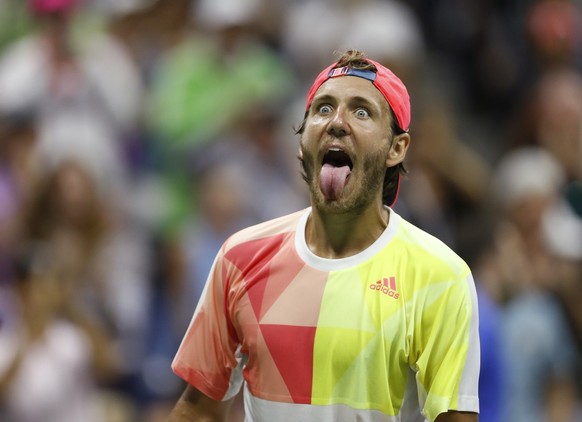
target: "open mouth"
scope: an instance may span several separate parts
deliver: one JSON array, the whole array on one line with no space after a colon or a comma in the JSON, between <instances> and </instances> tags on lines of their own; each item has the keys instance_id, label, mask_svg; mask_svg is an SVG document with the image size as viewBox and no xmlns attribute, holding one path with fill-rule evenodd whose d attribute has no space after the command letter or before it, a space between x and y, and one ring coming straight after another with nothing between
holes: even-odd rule
<instances>
[{"instance_id":1,"label":"open mouth","mask_svg":"<svg viewBox=\"0 0 582 422\"><path fill-rule=\"evenodd\" d=\"M353 164L349 155L344 151L339 148L331 148L324 154L320 176L320 188L327 200L335 200L340 197L344 189L351 174Z\"/></svg>"},{"instance_id":2,"label":"open mouth","mask_svg":"<svg viewBox=\"0 0 582 422\"><path fill-rule=\"evenodd\" d=\"M353 167L352 160L348 154L342 150L338 148L330 148L324 155L322 164L324 165L328 164L334 167L341 167L348 166L351 171Z\"/></svg>"}]
</instances>

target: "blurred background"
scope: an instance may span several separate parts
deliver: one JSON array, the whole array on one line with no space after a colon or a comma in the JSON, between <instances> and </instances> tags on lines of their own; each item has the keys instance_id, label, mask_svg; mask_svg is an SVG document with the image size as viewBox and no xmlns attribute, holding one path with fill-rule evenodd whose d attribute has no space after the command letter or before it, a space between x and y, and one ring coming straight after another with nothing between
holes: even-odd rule
<instances>
[{"instance_id":1,"label":"blurred background","mask_svg":"<svg viewBox=\"0 0 582 422\"><path fill-rule=\"evenodd\" d=\"M0 420L8 422L163 422L185 385L171 372L170 364L192 315L216 251L230 234L245 226L308 206L307 190L299 175L297 128L303 117L305 95L316 74L346 48L357 48L393 69L407 85L412 99L411 147L396 212L453 247L471 266L479 289L482 356L480 421L582 421L582 0L0 0ZM231 421L242 421L238 397Z\"/></svg>"}]
</instances>

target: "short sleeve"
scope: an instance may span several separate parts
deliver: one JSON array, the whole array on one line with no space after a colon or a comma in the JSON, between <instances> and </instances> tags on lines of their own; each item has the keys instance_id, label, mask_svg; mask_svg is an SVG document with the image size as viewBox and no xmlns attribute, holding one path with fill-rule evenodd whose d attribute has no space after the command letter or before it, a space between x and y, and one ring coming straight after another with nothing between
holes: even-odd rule
<instances>
[{"instance_id":1,"label":"short sleeve","mask_svg":"<svg viewBox=\"0 0 582 422\"><path fill-rule=\"evenodd\" d=\"M242 364L238 351L238 341L229 315L227 301L229 284L227 266L221 249L214 262L202 294L188 328L172 364L172 369L177 375L212 399L219 400L225 400L230 398L238 392L242 383L241 368Z\"/></svg>"},{"instance_id":2,"label":"short sleeve","mask_svg":"<svg viewBox=\"0 0 582 422\"><path fill-rule=\"evenodd\" d=\"M472 412L479 412L478 386L480 359L477 298L473 277L469 274L462 278L432 284L418 294L424 297L417 298L414 319L411 352L409 356L409 363L416 373L419 402L423 415L430 421L434 421L439 414L452 410Z\"/></svg>"}]
</instances>

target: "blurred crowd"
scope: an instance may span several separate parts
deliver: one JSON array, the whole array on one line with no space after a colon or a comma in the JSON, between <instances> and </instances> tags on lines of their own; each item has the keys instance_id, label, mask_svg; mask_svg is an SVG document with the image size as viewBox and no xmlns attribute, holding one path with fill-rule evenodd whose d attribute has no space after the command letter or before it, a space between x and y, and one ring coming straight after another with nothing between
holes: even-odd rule
<instances>
[{"instance_id":1,"label":"blurred crowd","mask_svg":"<svg viewBox=\"0 0 582 422\"><path fill-rule=\"evenodd\" d=\"M529 0L495 1L435 0L0 0L0 420L8 422L162 422L185 385L171 372L170 363L192 315L214 257L222 242L236 229L309 206L307 192L299 173L297 127L303 118L305 93L316 74L338 57L334 52L356 47L394 70L408 86L412 100L412 143L396 212L451 245L471 265L479 291L481 349L481 422L582 422L582 5L581 0ZM239 401L231 421L241 421Z\"/></svg>"}]
</instances>

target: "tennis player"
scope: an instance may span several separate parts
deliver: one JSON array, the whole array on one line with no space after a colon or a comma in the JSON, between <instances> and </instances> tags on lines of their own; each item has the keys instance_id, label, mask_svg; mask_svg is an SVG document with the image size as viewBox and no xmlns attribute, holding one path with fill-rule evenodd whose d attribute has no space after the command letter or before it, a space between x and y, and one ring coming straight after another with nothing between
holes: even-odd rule
<instances>
[{"instance_id":1,"label":"tennis player","mask_svg":"<svg viewBox=\"0 0 582 422\"><path fill-rule=\"evenodd\" d=\"M300 161L310 193L310 208L242 230L226 240L216 258L204 291L171 368L189 384L171 414L169 421L225 421L233 397L244 388L245 420L266 422L329 421L448 421L467 422L478 421L479 342L476 292L470 269L463 260L439 240L407 222L390 207L396 199L409 145L410 103L406 86L387 68L356 51L348 51L318 75L307 95L305 119L300 127Z\"/></svg>"}]
</instances>

